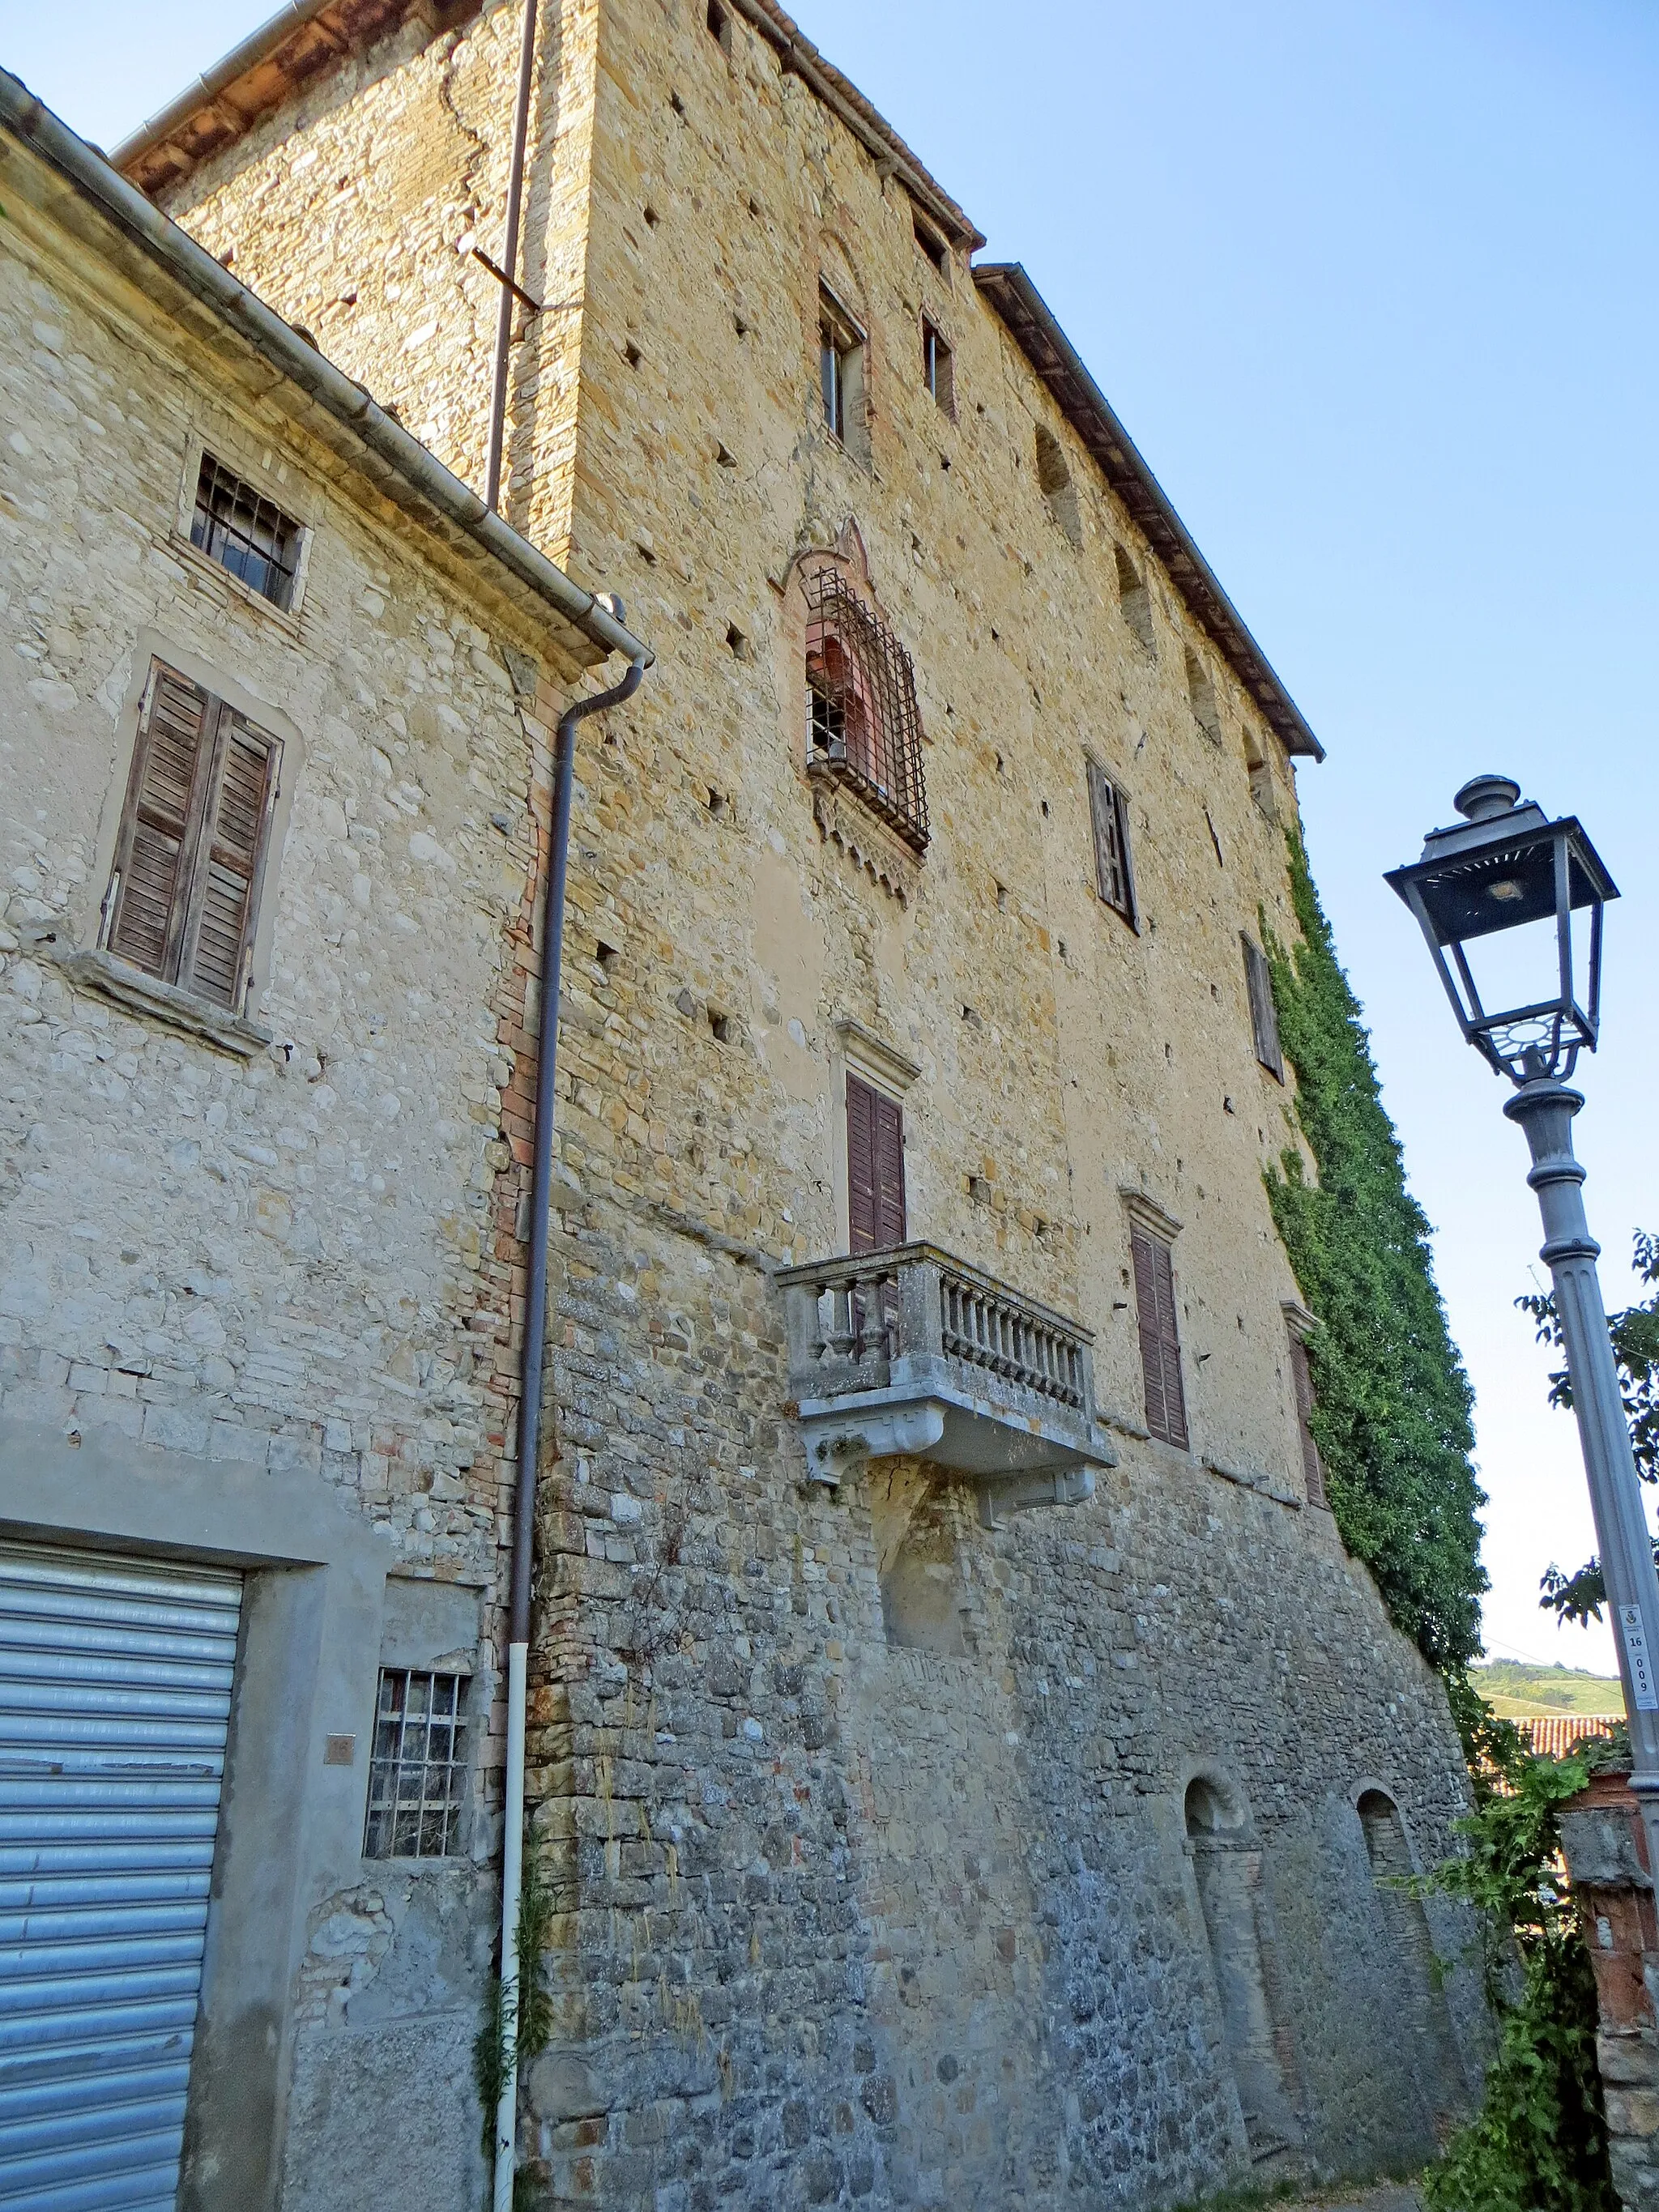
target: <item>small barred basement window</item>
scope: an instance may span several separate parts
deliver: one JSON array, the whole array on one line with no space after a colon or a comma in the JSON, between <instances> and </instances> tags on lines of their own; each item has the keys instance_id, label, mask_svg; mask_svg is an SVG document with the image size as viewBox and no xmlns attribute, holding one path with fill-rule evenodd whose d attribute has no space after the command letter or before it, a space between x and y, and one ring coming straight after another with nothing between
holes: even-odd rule
<instances>
[{"instance_id":1,"label":"small barred basement window","mask_svg":"<svg viewBox=\"0 0 1659 2212\"><path fill-rule=\"evenodd\" d=\"M203 453L191 531L191 544L283 611L291 606L302 531L300 524L250 484L234 475L211 454Z\"/></svg>"},{"instance_id":2,"label":"small barred basement window","mask_svg":"<svg viewBox=\"0 0 1659 2212\"><path fill-rule=\"evenodd\" d=\"M463 1675L398 1668L381 1669L370 1778L363 1855L371 1858L452 1856L459 1851L466 1771L463 1705L466 1680Z\"/></svg>"},{"instance_id":3,"label":"small barred basement window","mask_svg":"<svg viewBox=\"0 0 1659 2212\"><path fill-rule=\"evenodd\" d=\"M844 782L919 853L930 838L921 758L921 728L911 658L878 613L853 593L837 569L826 565L805 578L807 612L805 667L809 768Z\"/></svg>"},{"instance_id":4,"label":"small barred basement window","mask_svg":"<svg viewBox=\"0 0 1659 2212\"><path fill-rule=\"evenodd\" d=\"M259 896L281 759L281 742L191 679L156 659L149 671L117 843L115 863L104 904L103 945L118 957L156 977L239 1012L247 994Z\"/></svg>"}]
</instances>

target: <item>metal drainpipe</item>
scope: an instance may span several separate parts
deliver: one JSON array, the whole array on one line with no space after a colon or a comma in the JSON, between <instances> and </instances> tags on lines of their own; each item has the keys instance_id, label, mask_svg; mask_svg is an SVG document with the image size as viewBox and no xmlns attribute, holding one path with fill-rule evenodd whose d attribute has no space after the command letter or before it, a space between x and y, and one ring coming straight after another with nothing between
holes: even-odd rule
<instances>
[{"instance_id":1,"label":"metal drainpipe","mask_svg":"<svg viewBox=\"0 0 1659 2212\"><path fill-rule=\"evenodd\" d=\"M552 1167L556 1110L555 1091L562 940L576 725L583 719L626 702L640 686L646 664L636 658L617 686L571 704L558 722L549 864L541 928L542 966L535 1122L518 1470L512 1523L507 1660L507 1766L504 1810L501 1948L507 2064L495 2115L492 2212L512 2212L517 2130L518 2073L517 2017L519 1983L516 1935L522 1883L527 1662L531 1614L533 1538L547 1321L547 1281ZM613 596L611 605L617 623L626 621L622 601Z\"/></svg>"},{"instance_id":2,"label":"metal drainpipe","mask_svg":"<svg viewBox=\"0 0 1659 2212\"><path fill-rule=\"evenodd\" d=\"M538 0L525 0L525 12L517 88L501 266L508 278L515 283L530 105L534 71ZM505 283L501 287L492 373L489 441L484 499L487 509L495 511L499 505L512 323L515 296Z\"/></svg>"}]
</instances>

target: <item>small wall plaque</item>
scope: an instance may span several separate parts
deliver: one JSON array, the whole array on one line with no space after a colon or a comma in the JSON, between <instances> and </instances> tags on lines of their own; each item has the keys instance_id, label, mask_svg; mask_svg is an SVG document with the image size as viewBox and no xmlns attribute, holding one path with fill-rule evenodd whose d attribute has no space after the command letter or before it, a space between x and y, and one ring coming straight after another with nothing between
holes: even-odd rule
<instances>
[{"instance_id":1,"label":"small wall plaque","mask_svg":"<svg viewBox=\"0 0 1659 2212\"><path fill-rule=\"evenodd\" d=\"M326 1736L323 1764L326 1765L350 1767L355 1759L356 1735L352 1734L331 1734Z\"/></svg>"}]
</instances>

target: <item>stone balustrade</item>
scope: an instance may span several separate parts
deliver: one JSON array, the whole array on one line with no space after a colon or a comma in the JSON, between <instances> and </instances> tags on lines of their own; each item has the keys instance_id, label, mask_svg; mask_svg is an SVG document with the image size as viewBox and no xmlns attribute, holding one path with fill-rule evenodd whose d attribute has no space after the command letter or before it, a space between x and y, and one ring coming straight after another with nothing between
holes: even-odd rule
<instances>
[{"instance_id":1,"label":"stone balustrade","mask_svg":"<svg viewBox=\"0 0 1659 2212\"><path fill-rule=\"evenodd\" d=\"M1079 1503L1092 1493L1095 1468L1115 1464L1115 1454L1096 1423L1090 1329L926 1242L909 1244L787 1268L777 1274L787 1304L791 1388L798 1403L812 1479L835 1484L847 1469L871 1458L909 1455L975 1480L987 1522L1025 1506Z\"/></svg>"}]
</instances>

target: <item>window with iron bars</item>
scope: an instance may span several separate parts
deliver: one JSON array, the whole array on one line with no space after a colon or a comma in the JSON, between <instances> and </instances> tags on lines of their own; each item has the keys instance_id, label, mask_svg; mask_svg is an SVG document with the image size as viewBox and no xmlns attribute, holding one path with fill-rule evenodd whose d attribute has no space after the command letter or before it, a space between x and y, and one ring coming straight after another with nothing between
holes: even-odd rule
<instances>
[{"instance_id":1,"label":"window with iron bars","mask_svg":"<svg viewBox=\"0 0 1659 2212\"><path fill-rule=\"evenodd\" d=\"M464 1704L466 1678L459 1674L385 1668L380 1672L363 1854L371 1858L451 1856L459 1851L466 1775Z\"/></svg>"},{"instance_id":2,"label":"window with iron bars","mask_svg":"<svg viewBox=\"0 0 1659 2212\"><path fill-rule=\"evenodd\" d=\"M921 728L911 658L878 614L851 592L839 571L827 565L806 577L806 701L810 769L844 782L919 853L930 839L921 757Z\"/></svg>"},{"instance_id":3,"label":"window with iron bars","mask_svg":"<svg viewBox=\"0 0 1659 2212\"><path fill-rule=\"evenodd\" d=\"M291 607L302 526L248 483L235 476L210 453L203 453L190 535L192 544L283 611Z\"/></svg>"}]
</instances>

